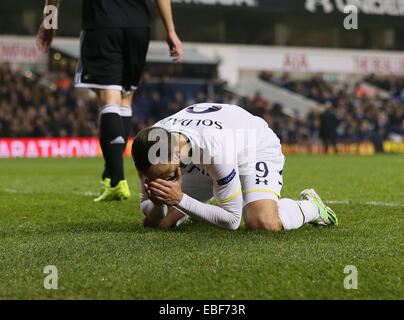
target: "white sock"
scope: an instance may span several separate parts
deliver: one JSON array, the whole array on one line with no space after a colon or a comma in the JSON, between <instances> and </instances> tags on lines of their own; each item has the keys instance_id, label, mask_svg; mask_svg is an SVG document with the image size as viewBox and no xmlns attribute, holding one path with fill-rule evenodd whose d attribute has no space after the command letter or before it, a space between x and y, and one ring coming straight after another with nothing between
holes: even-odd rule
<instances>
[{"instance_id":1,"label":"white sock","mask_svg":"<svg viewBox=\"0 0 404 320\"><path fill-rule=\"evenodd\" d=\"M104 106L100 109L100 113L99 111L100 116L107 113L115 113L119 115L120 115L120 107L118 105L114 104L108 104Z\"/></svg>"},{"instance_id":2,"label":"white sock","mask_svg":"<svg viewBox=\"0 0 404 320\"><path fill-rule=\"evenodd\" d=\"M278 214L281 221L285 230L297 229L301 227L302 225L313 221L319 217L318 209L316 205L309 201L305 200L301 201L297 201L290 199L285 198L278 201Z\"/></svg>"},{"instance_id":3,"label":"white sock","mask_svg":"<svg viewBox=\"0 0 404 320\"><path fill-rule=\"evenodd\" d=\"M120 113L121 117L132 117L132 108L129 106L121 106L120 109Z\"/></svg>"}]
</instances>

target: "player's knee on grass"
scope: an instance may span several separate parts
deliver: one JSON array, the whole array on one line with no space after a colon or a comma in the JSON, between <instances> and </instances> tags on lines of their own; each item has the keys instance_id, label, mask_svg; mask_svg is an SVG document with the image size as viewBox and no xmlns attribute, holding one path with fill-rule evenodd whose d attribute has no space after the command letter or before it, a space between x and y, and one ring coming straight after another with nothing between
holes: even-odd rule
<instances>
[{"instance_id":1,"label":"player's knee on grass","mask_svg":"<svg viewBox=\"0 0 404 320\"><path fill-rule=\"evenodd\" d=\"M277 202L273 200L259 200L250 203L246 205L243 209L243 213L246 229L251 230L261 230L278 231L283 230L283 226L281 221L278 215L278 209Z\"/></svg>"}]
</instances>

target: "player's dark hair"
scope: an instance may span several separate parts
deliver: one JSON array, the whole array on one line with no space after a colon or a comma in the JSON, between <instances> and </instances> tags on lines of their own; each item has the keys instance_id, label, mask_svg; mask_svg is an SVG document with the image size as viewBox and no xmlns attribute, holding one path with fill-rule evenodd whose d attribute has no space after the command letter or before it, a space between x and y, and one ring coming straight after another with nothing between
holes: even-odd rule
<instances>
[{"instance_id":1,"label":"player's dark hair","mask_svg":"<svg viewBox=\"0 0 404 320\"><path fill-rule=\"evenodd\" d=\"M157 152L156 156L158 157L162 154L167 155L166 160L170 161L172 158L173 150L176 144L171 142L176 142L175 136L173 139L170 133L166 130L162 128L156 127L150 127L140 130L136 136L132 145L132 156L136 167L140 172L144 172L148 170L152 164L149 157L149 152L152 147L153 146L160 141L161 137L165 135L168 139L162 143L160 147ZM161 159L164 159L163 155Z\"/></svg>"}]
</instances>

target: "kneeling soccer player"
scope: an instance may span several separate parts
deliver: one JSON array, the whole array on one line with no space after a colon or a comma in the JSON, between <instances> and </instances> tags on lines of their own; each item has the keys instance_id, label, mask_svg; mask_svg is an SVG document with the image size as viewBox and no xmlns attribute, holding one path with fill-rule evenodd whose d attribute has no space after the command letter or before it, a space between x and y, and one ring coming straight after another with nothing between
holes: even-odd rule
<instances>
[{"instance_id":1,"label":"kneeling soccer player","mask_svg":"<svg viewBox=\"0 0 404 320\"><path fill-rule=\"evenodd\" d=\"M141 130L136 136L132 148L134 162L139 174L142 191L141 202L141 209L144 215L144 225L165 228L178 224L188 217L223 228L233 230L238 229L243 215L246 229L281 230L296 229L307 223L325 226L339 224L335 213L325 205L313 189L302 190L299 201L285 198L279 199L283 183L284 157L282 153L280 141L264 120L249 113L236 105L202 103L190 106L148 128Z\"/></svg>"}]
</instances>

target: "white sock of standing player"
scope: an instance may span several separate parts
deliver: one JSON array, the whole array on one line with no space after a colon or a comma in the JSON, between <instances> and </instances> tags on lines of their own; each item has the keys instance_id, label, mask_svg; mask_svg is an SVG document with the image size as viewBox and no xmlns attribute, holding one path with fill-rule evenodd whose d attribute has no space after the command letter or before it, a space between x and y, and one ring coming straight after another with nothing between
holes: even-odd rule
<instances>
[{"instance_id":1,"label":"white sock of standing player","mask_svg":"<svg viewBox=\"0 0 404 320\"><path fill-rule=\"evenodd\" d=\"M278 201L278 214L284 228L284 230L290 230L299 228L303 225L307 223L311 222L319 218L318 206L307 200L300 201L284 198Z\"/></svg>"}]
</instances>

